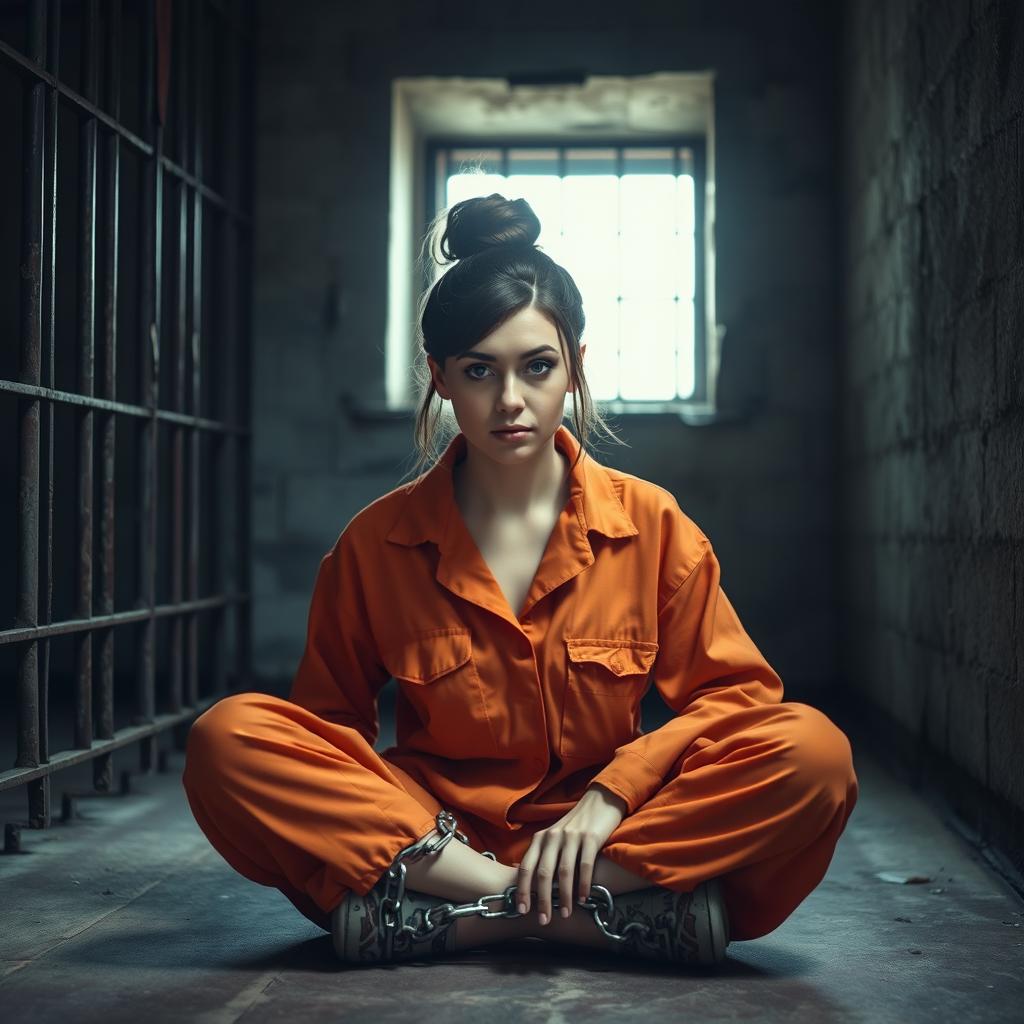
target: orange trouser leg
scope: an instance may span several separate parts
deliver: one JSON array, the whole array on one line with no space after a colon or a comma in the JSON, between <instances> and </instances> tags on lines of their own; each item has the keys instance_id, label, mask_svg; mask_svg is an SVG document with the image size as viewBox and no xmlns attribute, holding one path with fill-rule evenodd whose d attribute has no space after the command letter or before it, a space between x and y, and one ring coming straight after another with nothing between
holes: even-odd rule
<instances>
[{"instance_id":1,"label":"orange trouser leg","mask_svg":"<svg viewBox=\"0 0 1024 1024\"><path fill-rule=\"evenodd\" d=\"M778 927L822 880L857 799L858 787L848 737L820 711L803 703L784 702L740 710L706 725L701 738L689 748L676 775L647 802L620 823L601 852L617 864L670 889L688 891L707 878L720 877L733 940L754 939Z\"/></svg>"},{"instance_id":2,"label":"orange trouser leg","mask_svg":"<svg viewBox=\"0 0 1024 1024\"><path fill-rule=\"evenodd\" d=\"M433 830L441 804L397 767L382 759L354 728L329 723L292 702L266 693L248 692L225 697L197 718L189 733L182 782L195 819L213 846L236 871L261 884L279 888L306 917L328 930L330 912L350 890L364 895L390 865L399 851ZM460 821L459 826L475 848L483 849Z\"/></svg>"}]
</instances>

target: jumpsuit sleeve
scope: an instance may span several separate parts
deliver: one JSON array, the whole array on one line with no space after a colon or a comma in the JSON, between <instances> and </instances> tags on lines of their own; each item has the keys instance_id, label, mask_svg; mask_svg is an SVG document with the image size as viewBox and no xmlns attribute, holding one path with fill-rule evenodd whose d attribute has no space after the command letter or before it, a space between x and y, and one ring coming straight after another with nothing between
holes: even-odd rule
<instances>
[{"instance_id":1,"label":"jumpsuit sleeve","mask_svg":"<svg viewBox=\"0 0 1024 1024\"><path fill-rule=\"evenodd\" d=\"M289 699L327 721L356 729L373 746L379 736L378 694L391 676L380 660L368 618L360 573L352 538L345 531L320 562L310 606L305 648L293 679Z\"/></svg>"},{"instance_id":2,"label":"jumpsuit sleeve","mask_svg":"<svg viewBox=\"0 0 1024 1024\"><path fill-rule=\"evenodd\" d=\"M655 685L677 716L659 728L617 748L611 762L592 779L625 800L628 815L654 795L681 766L686 749L701 735L707 724L725 715L758 705L780 703L784 685L744 629L737 614L720 585L720 565L708 539L701 535L704 552L695 566L669 596L658 613L659 652L654 665Z\"/></svg>"}]
</instances>

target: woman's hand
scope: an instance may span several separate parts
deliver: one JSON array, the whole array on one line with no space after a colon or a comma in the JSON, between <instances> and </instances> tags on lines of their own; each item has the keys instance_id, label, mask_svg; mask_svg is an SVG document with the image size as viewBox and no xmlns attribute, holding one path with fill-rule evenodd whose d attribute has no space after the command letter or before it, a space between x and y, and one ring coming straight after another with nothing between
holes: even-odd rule
<instances>
[{"instance_id":1,"label":"woman's hand","mask_svg":"<svg viewBox=\"0 0 1024 1024\"><path fill-rule=\"evenodd\" d=\"M534 877L536 873L537 903L541 926L551 921L553 879L557 878L563 917L569 917L575 900L572 895L576 864L579 857L579 880L576 892L580 899L589 896L596 859L608 838L625 816L627 806L621 798L599 784L592 784L571 811L551 826L537 832L519 865L517 880L518 909L522 913L529 913Z\"/></svg>"}]
</instances>

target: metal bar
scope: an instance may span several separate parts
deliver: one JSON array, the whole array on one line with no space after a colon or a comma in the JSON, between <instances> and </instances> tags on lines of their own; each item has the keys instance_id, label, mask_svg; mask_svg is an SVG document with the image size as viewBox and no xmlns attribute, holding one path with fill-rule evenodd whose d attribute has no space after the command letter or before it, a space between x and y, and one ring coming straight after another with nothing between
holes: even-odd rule
<instances>
[{"instance_id":1,"label":"metal bar","mask_svg":"<svg viewBox=\"0 0 1024 1024\"><path fill-rule=\"evenodd\" d=\"M241 309L239 313L240 339L236 371L238 375L239 422L249 427L251 420L251 350L251 317L253 278L253 241L251 231L246 235L244 260L239 260ZM236 555L237 588L239 592L251 593L251 504L248 497L251 492L251 431L236 436L238 448L238 500ZM254 160L254 108L256 87L253 49L246 50L240 116L246 128L244 135L246 146L241 165L247 177L244 190L251 207L253 200L252 180ZM251 677L251 601L247 600L237 605L236 654L236 688L249 689ZM253 8L252 19L258 18L258 10ZM247 224L251 227L251 217Z\"/></svg>"},{"instance_id":2,"label":"metal bar","mask_svg":"<svg viewBox=\"0 0 1024 1024\"><path fill-rule=\"evenodd\" d=\"M94 787L109 790L114 749L137 743L151 761L158 734L188 722L224 695L224 636L229 604L238 608L239 640L235 653L239 681L248 680L251 596L247 589L227 592L227 556L238 559L238 580L248 583L250 439L247 354L252 280L252 190L239 187L240 172L227 176L224 197L204 184L203 121L207 107L203 90L207 10L237 23L240 9L202 0L180 0L185 27L175 44L181 55L174 70L182 84L180 166L163 155L163 125L155 123L155 39L153 3L143 3L143 140L121 126L122 0L104 3L106 66L100 68L100 0L87 0L82 26L82 83L80 95L58 82L61 0L30 0L27 55L0 41L0 58L20 72L25 88L20 363L17 381L0 381L0 392L17 396L19 413L19 588L16 627L0 632L0 644L18 644L18 653L35 652L36 666L19 666L19 753L34 741L34 759L0 775L0 790L25 785L31 826L48 826L51 777L59 770L92 760ZM58 123L62 99L80 116L77 331L77 392L55 388ZM123 146L144 156L139 220L141 377L139 405L117 402L117 375L121 152ZM75 414L78 492L76 618L53 623L54 420L60 404ZM129 416L126 428L139 431L140 508L138 602L130 611L115 612L117 415ZM177 496L188 538L186 577L179 533L178 601L156 606L158 446L161 421L181 440ZM177 183L179 249L176 264L176 409L158 408L164 173ZM47 696L50 638L66 635L76 637L76 748L47 756ZM224 25L234 72L229 103L230 159L242 168L240 136L244 128L245 171L251 173L253 76L250 33ZM155 627L167 615L186 632L188 706L170 714L155 714ZM137 701L131 728L114 730L114 631L121 625L136 633ZM200 598L201 508L209 504L211 523L224 505L225 480L233 482L239 513L216 531L215 594ZM205 203L223 215L215 258L227 279L211 298L225 313L203 316ZM217 403L204 397L204 333L229 334L215 350L227 399ZM200 615L212 616L214 694L199 702ZM232 473L215 473L205 494L204 432L219 460L232 448L238 455ZM93 473L100 472L98 546L94 551ZM96 731L93 738L93 633L97 637ZM100 74L105 75L104 110L98 108ZM93 609L93 556L100 575ZM229 412L238 418L229 423L205 417ZM246 51L244 90L239 53ZM97 377L97 343L103 372ZM101 271L105 290L96 294ZM45 452L45 482L39 457Z\"/></svg>"},{"instance_id":3,"label":"metal bar","mask_svg":"<svg viewBox=\"0 0 1024 1024\"><path fill-rule=\"evenodd\" d=\"M0 40L0 59L5 59L26 77L33 81L45 83L60 97L80 113L93 118L104 128L117 134L125 144L129 145L142 156L154 156L153 146L137 136L105 111L82 95L58 81L55 73L34 64L31 59L7 43ZM202 184L180 164L161 153L158 158L164 171L200 190L205 200L221 208L231 217L244 221L251 215L228 203L220 193Z\"/></svg>"},{"instance_id":4,"label":"metal bar","mask_svg":"<svg viewBox=\"0 0 1024 1024\"><path fill-rule=\"evenodd\" d=\"M176 310L174 329L174 384L172 403L176 409L185 412L184 384L185 380L186 284L188 231L187 185L179 183L175 190L178 216L177 231L177 262L174 282ZM182 576L184 513L183 479L184 475L184 427L173 426L171 438L172 477L171 514L171 601L178 604L183 599ZM173 712L182 706L183 680L182 621L176 618L171 624L170 641L170 672L169 707Z\"/></svg>"},{"instance_id":5,"label":"metal bar","mask_svg":"<svg viewBox=\"0 0 1024 1024\"><path fill-rule=\"evenodd\" d=\"M619 282L623 280L622 267L622 247L623 237L622 214L622 177L624 166L624 147L618 146L614 147L615 170L615 183L617 202L615 211L616 235L615 252L616 266L616 277ZM623 330L622 321L623 297L620 284L615 288L617 301L616 314L617 321L616 336L616 371L615 375L616 385L616 400L622 400L621 391L621 384L623 372L622 362L623 352Z\"/></svg>"},{"instance_id":6,"label":"metal bar","mask_svg":"<svg viewBox=\"0 0 1024 1024\"><path fill-rule=\"evenodd\" d=\"M217 290L217 298L224 355L219 376L221 384L221 404L218 415L236 422L240 412L239 375L232 370L240 364L241 346L239 332L239 231L235 222L224 219L221 226L221 251L219 257L223 287ZM246 501L238 484L241 446L236 438L217 435L213 438L215 467L213 491L209 497L214 506L212 516L217 551L213 588L217 593L226 590L228 559L237 556L237 548L233 551L229 539L235 535L234 524L223 518L224 510ZM225 41L226 51L225 92L223 109L225 140L224 148L223 187L231 202L238 204L240 195L242 106L241 71L241 41L237 34L229 32ZM223 692L227 685L227 614L220 614L212 620L214 692ZM236 644L241 611L236 606L232 619ZM228 480L235 489L234 503L225 499ZM230 459L230 474L226 465Z\"/></svg>"},{"instance_id":7,"label":"metal bar","mask_svg":"<svg viewBox=\"0 0 1024 1024\"><path fill-rule=\"evenodd\" d=\"M118 133L141 152L148 155L152 153L152 147L127 129L114 118L99 107L94 100L70 88L57 79L56 63L51 62L50 69L46 69L8 43L0 40L0 59L5 59L19 71L28 77L47 84L53 89L67 102L89 117L93 117L105 127Z\"/></svg>"},{"instance_id":8,"label":"metal bar","mask_svg":"<svg viewBox=\"0 0 1024 1024\"><path fill-rule=\"evenodd\" d=\"M174 355L172 406L182 413L186 412L185 393L188 233L188 183L179 179L174 190L177 206L177 258L174 281L175 316L173 337ZM183 599L182 576L184 513L183 481L184 473L184 428L175 426L171 431L172 487L171 506L171 600L177 604ZM178 73L172 80L172 87L177 89L177 119L174 132L175 145L182 167L188 168L187 99L189 80L188 56L191 48L186 44L188 21L188 2L174 5L173 18L179 29L173 34L177 45L175 56ZM170 623L170 659L169 706L173 712L183 705L183 623L179 616Z\"/></svg>"},{"instance_id":9,"label":"metal bar","mask_svg":"<svg viewBox=\"0 0 1024 1024\"><path fill-rule=\"evenodd\" d=\"M139 221L140 303L140 400L152 413L139 430L138 477L140 484L140 523L137 540L138 604L151 611L136 633L135 661L136 703L133 725L152 721L155 713L155 573L157 462L157 410L158 400L161 249L162 167L159 155L162 149L162 128L155 117L155 52L156 44L153 3L144 3L143 8L142 56L142 116L144 126L153 132L154 141L143 169Z\"/></svg>"},{"instance_id":10,"label":"metal bar","mask_svg":"<svg viewBox=\"0 0 1024 1024\"><path fill-rule=\"evenodd\" d=\"M191 412L195 415L202 413L202 328L203 200L198 190L192 190L192 310L191 351L192 355ZM193 170L197 179L201 181L204 173L202 145L203 113L206 105L203 90L204 75L203 20L204 8L193 0L191 48L193 55L192 136ZM189 530L187 589L189 600L195 600L199 594L198 578L200 527L200 433L189 428L190 447ZM189 615L185 621L187 662L185 701L193 706L198 698L199 657L197 616Z\"/></svg>"},{"instance_id":11,"label":"metal bar","mask_svg":"<svg viewBox=\"0 0 1024 1024\"><path fill-rule=\"evenodd\" d=\"M24 94L24 165L22 183L21 306L19 374L32 383L40 382L43 216L43 188L45 85L33 83ZM40 407L38 400L19 400L18 538L17 571L18 599L15 619L20 626L35 627L38 621L38 543ZM39 672L37 642L31 641L18 651L18 728L15 766L36 767L39 763ZM46 10L42 0L35 0L31 3L28 44L33 60L45 64Z\"/></svg>"},{"instance_id":12,"label":"metal bar","mask_svg":"<svg viewBox=\"0 0 1024 1024\"><path fill-rule=\"evenodd\" d=\"M46 134L45 142L47 155L46 210L47 278L45 290L48 300L46 331L47 361L47 383L51 389L55 380L56 318L58 151L59 96L54 88L47 87ZM53 539L55 456L55 410L52 402L47 402L46 517L44 548L46 591L42 619L48 624L52 618L53 596ZM50 643L48 638L42 638L42 668L39 689L39 746L40 764L49 761L49 685ZM50 792L48 776L36 782L29 782L29 818L35 827L50 827ZM55 72L59 66L60 48L60 0L49 0L47 18L47 66Z\"/></svg>"},{"instance_id":13,"label":"metal bar","mask_svg":"<svg viewBox=\"0 0 1024 1024\"><path fill-rule=\"evenodd\" d=\"M0 380L0 393L10 393L48 399L52 402L108 411L149 420L154 416L154 409L90 396L85 396L72 392L59 391L52 388L26 384L15 381ZM250 428L166 410L156 410L156 419L170 423L176 423L202 430L223 434L248 433Z\"/></svg>"},{"instance_id":14,"label":"metal bar","mask_svg":"<svg viewBox=\"0 0 1024 1024\"><path fill-rule=\"evenodd\" d=\"M247 215L230 204L221 193L198 181L195 175L189 173L167 157L161 157L164 169L174 177L200 193L205 201L221 209L228 215L235 219L242 221L246 220Z\"/></svg>"},{"instance_id":15,"label":"metal bar","mask_svg":"<svg viewBox=\"0 0 1024 1024\"><path fill-rule=\"evenodd\" d=\"M708 372L712 365L709 355L709 347L717 350L716 324L707 324L707 297L705 288L707 269L707 225L706 148L701 140L693 140L689 145L693 152L694 206L695 240L694 249L695 266L694 295L695 342L694 349L694 393L692 397L696 402L713 407L715 403L715 395L711 393L711 382L708 378Z\"/></svg>"},{"instance_id":16,"label":"metal bar","mask_svg":"<svg viewBox=\"0 0 1024 1024\"><path fill-rule=\"evenodd\" d=\"M11 770L0 773L0 791L33 782L47 779L57 772L157 735L200 714L223 696L218 694L198 702L195 706L181 709L178 713L156 715L150 723L131 725L116 731L112 738L94 740L89 750L72 750L59 752L48 764Z\"/></svg>"},{"instance_id":17,"label":"metal bar","mask_svg":"<svg viewBox=\"0 0 1024 1024\"><path fill-rule=\"evenodd\" d=\"M80 127L79 172L80 201L78 303L78 391L89 396L94 392L96 253L95 227L96 213L96 150L97 120L91 117L84 120ZM79 618L89 618L92 612L93 510L93 410L86 408L77 414L78 472L77 542L78 546L76 610ZM82 634L76 647L75 721L74 746L88 748L92 741L92 636L90 632ZM96 0L89 0L84 13L82 59L84 92L90 101L95 102L98 82L98 10Z\"/></svg>"},{"instance_id":18,"label":"metal bar","mask_svg":"<svg viewBox=\"0 0 1024 1024\"><path fill-rule=\"evenodd\" d=\"M241 211L227 200L222 194L197 180L196 176L187 172L176 163L167 157L161 157L165 170L177 179L199 192L204 200L219 208L232 218L242 222L247 222L248 215Z\"/></svg>"},{"instance_id":19,"label":"metal bar","mask_svg":"<svg viewBox=\"0 0 1024 1024\"><path fill-rule=\"evenodd\" d=\"M228 593L208 596L175 604L159 605L152 609L147 608L113 613L106 615L93 615L87 619L69 620L26 627L17 627L0 632L0 645L20 643L52 636L68 635L85 631L145 621L153 616L157 618L211 611L219 611L231 604L239 604L249 599L249 595L242 593Z\"/></svg>"},{"instance_id":20,"label":"metal bar","mask_svg":"<svg viewBox=\"0 0 1024 1024\"><path fill-rule=\"evenodd\" d=\"M173 96L176 118L173 124L167 123L173 143L171 147L175 153L175 159L186 176L191 174L188 157L187 120L187 95L189 84L189 70L187 64L188 47L186 38L188 17L188 0L171 0L171 68L166 113L169 122Z\"/></svg>"},{"instance_id":21,"label":"metal bar","mask_svg":"<svg viewBox=\"0 0 1024 1024\"><path fill-rule=\"evenodd\" d=\"M176 260L174 283L175 316L173 334L174 355L172 407L186 413L187 306L188 292L188 183L179 180L174 190L177 203ZM172 481L171 510L171 601L178 604L183 600L184 466L185 429L176 425L171 432ZM188 43L189 15L190 3L174 4L173 17L179 28L174 35L177 47L175 58L177 96L175 141L181 165L188 168L190 148L187 129L189 110L188 96L191 73L190 63L191 47ZM170 623L170 652L169 709L176 712L183 704L184 642L184 623L180 616Z\"/></svg>"},{"instance_id":22,"label":"metal bar","mask_svg":"<svg viewBox=\"0 0 1024 1024\"><path fill-rule=\"evenodd\" d=\"M105 272L103 349L104 357L104 378L101 391L112 401L116 399L116 374L117 340L120 141L117 133L108 133L105 138L106 157L104 171L106 221L103 232L103 257ZM106 410L100 417L102 479L100 527L100 613L108 616L114 612L115 569L115 510L116 415ZM96 728L99 738L108 739L114 735L114 704L115 630L107 627L98 633L100 669ZM120 118L121 0L108 0L108 49L106 91L108 104L115 118ZM113 779L112 757L107 753L94 761L93 784L95 789L106 792L111 791Z\"/></svg>"}]
</instances>

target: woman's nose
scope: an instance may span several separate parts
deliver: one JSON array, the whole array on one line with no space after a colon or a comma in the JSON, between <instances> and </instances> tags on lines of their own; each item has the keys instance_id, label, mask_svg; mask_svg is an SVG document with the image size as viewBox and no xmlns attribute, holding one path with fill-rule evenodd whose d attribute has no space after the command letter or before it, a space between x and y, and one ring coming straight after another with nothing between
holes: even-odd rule
<instances>
[{"instance_id":1,"label":"woman's nose","mask_svg":"<svg viewBox=\"0 0 1024 1024\"><path fill-rule=\"evenodd\" d=\"M501 395L501 400L504 406L518 406L521 402L517 385L514 376L503 384Z\"/></svg>"}]
</instances>

